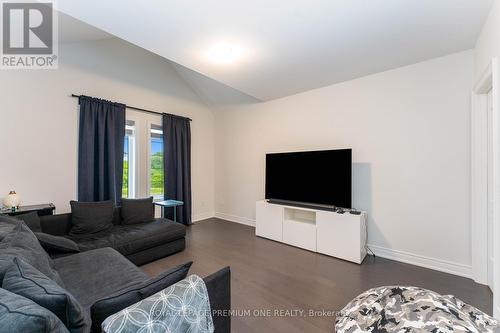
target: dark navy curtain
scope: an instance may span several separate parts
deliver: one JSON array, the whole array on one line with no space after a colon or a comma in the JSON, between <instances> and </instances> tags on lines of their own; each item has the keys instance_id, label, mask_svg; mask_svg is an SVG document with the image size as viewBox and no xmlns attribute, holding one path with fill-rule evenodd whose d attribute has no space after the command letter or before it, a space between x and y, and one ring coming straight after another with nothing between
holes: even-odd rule
<instances>
[{"instance_id":1,"label":"dark navy curtain","mask_svg":"<svg viewBox=\"0 0 500 333\"><path fill-rule=\"evenodd\" d=\"M190 119L168 114L163 114L163 121L164 155L164 195L166 200L171 199L183 201L184 205L178 208L177 213L177 221L187 225L191 224L191 213L192 209L191 205L191 144ZM166 217L172 219L173 215L172 209L165 209Z\"/></svg>"},{"instance_id":2,"label":"dark navy curtain","mask_svg":"<svg viewBox=\"0 0 500 333\"><path fill-rule=\"evenodd\" d=\"M121 199L123 180L123 162L125 127L125 105L95 98L80 95L79 100L80 109L79 124L78 176L78 201L97 201L112 200L117 206Z\"/></svg>"}]
</instances>

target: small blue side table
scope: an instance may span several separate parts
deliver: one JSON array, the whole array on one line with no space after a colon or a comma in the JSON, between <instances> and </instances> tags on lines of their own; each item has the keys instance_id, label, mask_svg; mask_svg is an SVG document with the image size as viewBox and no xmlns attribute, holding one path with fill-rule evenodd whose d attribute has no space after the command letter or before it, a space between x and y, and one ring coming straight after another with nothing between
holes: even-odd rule
<instances>
[{"instance_id":1,"label":"small blue side table","mask_svg":"<svg viewBox=\"0 0 500 333\"><path fill-rule=\"evenodd\" d=\"M174 217L174 222L176 222L176 212L177 206L181 206L185 203L183 201L171 200L166 200L162 201L154 202L154 204L161 207L161 216L163 219L165 215L164 213L164 209L166 208L173 207Z\"/></svg>"}]
</instances>

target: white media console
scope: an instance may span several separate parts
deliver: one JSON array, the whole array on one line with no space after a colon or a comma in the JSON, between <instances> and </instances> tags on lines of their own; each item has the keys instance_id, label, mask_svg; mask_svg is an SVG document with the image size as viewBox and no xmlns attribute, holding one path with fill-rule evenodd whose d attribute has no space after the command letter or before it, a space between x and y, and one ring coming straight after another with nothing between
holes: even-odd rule
<instances>
[{"instance_id":1,"label":"white media console","mask_svg":"<svg viewBox=\"0 0 500 333\"><path fill-rule=\"evenodd\" d=\"M256 235L262 237L288 244L308 250L354 262L360 264L366 255L366 225L367 215L364 211L359 215L353 215L348 212L341 214L335 212L270 203L263 200L256 202Z\"/></svg>"}]
</instances>

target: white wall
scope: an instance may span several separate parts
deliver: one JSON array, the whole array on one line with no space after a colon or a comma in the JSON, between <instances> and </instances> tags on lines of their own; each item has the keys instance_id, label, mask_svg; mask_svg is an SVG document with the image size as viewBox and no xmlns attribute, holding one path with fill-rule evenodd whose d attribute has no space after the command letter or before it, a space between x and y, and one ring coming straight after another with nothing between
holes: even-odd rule
<instances>
[{"instance_id":1,"label":"white wall","mask_svg":"<svg viewBox=\"0 0 500 333\"><path fill-rule=\"evenodd\" d=\"M13 188L23 197L23 204L54 202L59 213L69 211L69 200L76 198L77 161L77 99L68 96L73 93L105 98L145 108L192 117L192 182L194 219L213 215L214 207L214 116L178 75L169 62L164 59L117 39L107 39L98 41L64 45L60 46L60 68L56 70L3 70L0 74L0 144L1 148L0 177L0 198Z\"/></svg>"},{"instance_id":2,"label":"white wall","mask_svg":"<svg viewBox=\"0 0 500 333\"><path fill-rule=\"evenodd\" d=\"M255 201L264 198L265 152L342 148L347 147L353 148L353 206L369 213L369 242L379 254L464 275L469 275L471 262L470 237L470 119L470 94L473 78L473 51L467 51L264 103L227 108L216 113L216 211L218 216L250 224L255 218Z\"/></svg>"},{"instance_id":3,"label":"white wall","mask_svg":"<svg viewBox=\"0 0 500 333\"><path fill-rule=\"evenodd\" d=\"M500 57L500 1L495 1L492 7L486 22L483 27L476 44L475 51L475 78L478 79L483 74L493 57Z\"/></svg>"},{"instance_id":4,"label":"white wall","mask_svg":"<svg viewBox=\"0 0 500 333\"><path fill-rule=\"evenodd\" d=\"M193 212L195 220L211 216L215 210L222 217L252 224L255 218L255 201L264 197L264 158L266 152L349 147L353 148L354 167L353 206L369 211L369 241L379 253L466 275L471 268L470 231L469 109L474 67L473 52L468 51L268 102L233 106L218 110L213 114L166 60L116 39L65 45L60 48L60 68L56 70L18 71L0 71L0 145L2 149L0 164L0 197L13 188L22 196L24 204L54 202L61 213L69 210L68 201L76 198L77 120L77 100L69 97L70 93L80 93L192 117L193 161ZM477 63L479 54L492 51L480 51L484 30L475 53ZM214 186L217 200L214 204Z\"/></svg>"}]
</instances>

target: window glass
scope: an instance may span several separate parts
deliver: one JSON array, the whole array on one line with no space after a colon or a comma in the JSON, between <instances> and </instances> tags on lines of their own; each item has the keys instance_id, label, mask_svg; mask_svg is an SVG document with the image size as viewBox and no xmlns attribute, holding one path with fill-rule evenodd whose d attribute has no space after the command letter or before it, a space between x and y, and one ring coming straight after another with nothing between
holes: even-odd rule
<instances>
[{"instance_id":1,"label":"window glass","mask_svg":"<svg viewBox=\"0 0 500 333\"><path fill-rule=\"evenodd\" d=\"M124 143L123 173L123 178L122 197L127 198L134 198L134 189L135 167L134 159L135 155L135 122L127 119L126 124Z\"/></svg>"},{"instance_id":2,"label":"window glass","mask_svg":"<svg viewBox=\"0 0 500 333\"><path fill-rule=\"evenodd\" d=\"M161 125L152 124L150 130L150 195L157 199L163 199L164 176L163 165L163 134Z\"/></svg>"}]
</instances>

